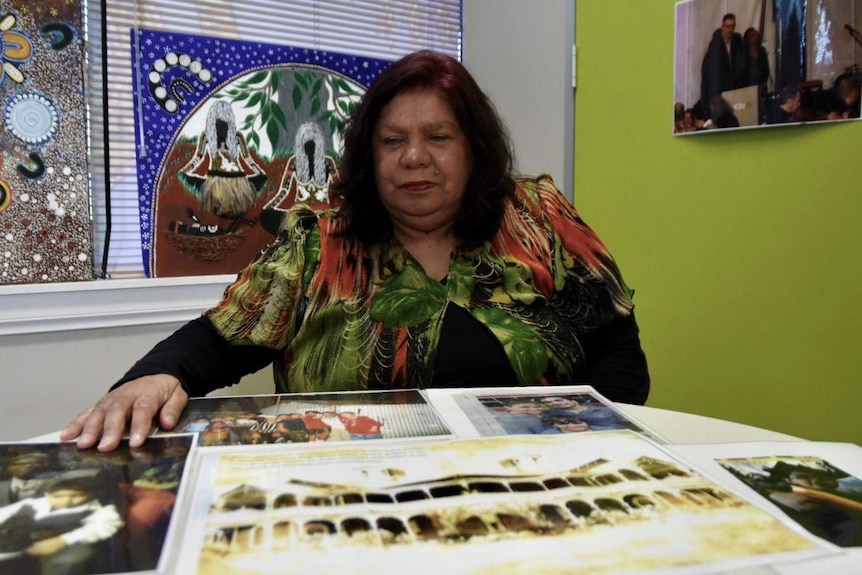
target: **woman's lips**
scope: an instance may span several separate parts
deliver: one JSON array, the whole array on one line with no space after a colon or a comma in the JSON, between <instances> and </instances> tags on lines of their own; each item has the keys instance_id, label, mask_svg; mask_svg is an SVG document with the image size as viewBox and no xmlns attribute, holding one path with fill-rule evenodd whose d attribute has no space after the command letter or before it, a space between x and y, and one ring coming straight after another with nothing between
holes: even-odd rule
<instances>
[{"instance_id":1,"label":"woman's lips","mask_svg":"<svg viewBox=\"0 0 862 575\"><path fill-rule=\"evenodd\" d=\"M409 182L406 182L400 186L407 191L412 192L419 192L424 191L432 187L435 183L428 181L413 181Z\"/></svg>"}]
</instances>

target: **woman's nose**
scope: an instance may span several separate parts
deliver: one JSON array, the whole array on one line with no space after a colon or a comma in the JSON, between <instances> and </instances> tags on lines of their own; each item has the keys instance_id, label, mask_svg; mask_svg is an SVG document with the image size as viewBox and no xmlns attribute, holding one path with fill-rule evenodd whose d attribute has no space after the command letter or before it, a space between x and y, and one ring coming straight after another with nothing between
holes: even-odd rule
<instances>
[{"instance_id":1,"label":"woman's nose","mask_svg":"<svg viewBox=\"0 0 862 575\"><path fill-rule=\"evenodd\" d=\"M402 160L405 166L413 168L427 166L430 161L430 157L427 148L422 141L411 141L406 148Z\"/></svg>"}]
</instances>

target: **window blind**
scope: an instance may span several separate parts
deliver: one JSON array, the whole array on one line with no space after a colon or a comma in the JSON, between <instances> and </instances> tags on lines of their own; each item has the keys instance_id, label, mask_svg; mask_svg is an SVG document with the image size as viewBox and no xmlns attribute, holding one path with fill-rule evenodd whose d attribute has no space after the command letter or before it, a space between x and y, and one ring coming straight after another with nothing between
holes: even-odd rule
<instances>
[{"instance_id":1,"label":"window blind","mask_svg":"<svg viewBox=\"0 0 862 575\"><path fill-rule=\"evenodd\" d=\"M132 87L131 29L143 28L348 53L386 60L394 60L414 50L430 49L461 58L462 0L115 0L96 2L91 0L88 9L88 44L87 97L91 124L90 151L93 204L94 259L98 274L107 277L143 276L136 170L135 130Z\"/></svg>"}]
</instances>

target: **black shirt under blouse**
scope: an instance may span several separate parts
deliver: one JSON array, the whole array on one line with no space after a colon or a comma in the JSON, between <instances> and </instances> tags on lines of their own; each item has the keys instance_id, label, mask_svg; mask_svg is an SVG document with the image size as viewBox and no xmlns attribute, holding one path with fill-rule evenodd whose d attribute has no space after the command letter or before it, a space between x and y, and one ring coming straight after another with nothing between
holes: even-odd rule
<instances>
[{"instance_id":1,"label":"black shirt under blouse","mask_svg":"<svg viewBox=\"0 0 862 575\"><path fill-rule=\"evenodd\" d=\"M257 371L278 360L283 352L262 346L229 344L205 316L188 323L156 346L132 367L114 387L146 375L164 373L176 376L190 396L199 397L217 389L238 383L243 376ZM460 306L450 303L444 316L431 387L514 387L520 385L501 343L493 335L488 328ZM589 384L610 400L625 403L643 404L647 398L650 384L646 361L639 339L639 331L634 315L618 319L579 337L586 359L570 384Z\"/></svg>"}]
</instances>

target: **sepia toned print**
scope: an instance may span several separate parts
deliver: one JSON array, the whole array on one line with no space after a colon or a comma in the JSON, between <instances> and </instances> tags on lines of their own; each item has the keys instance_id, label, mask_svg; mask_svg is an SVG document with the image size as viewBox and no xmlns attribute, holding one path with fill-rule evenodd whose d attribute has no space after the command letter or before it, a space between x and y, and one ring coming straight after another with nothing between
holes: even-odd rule
<instances>
[{"instance_id":1,"label":"sepia toned print","mask_svg":"<svg viewBox=\"0 0 862 575\"><path fill-rule=\"evenodd\" d=\"M395 446L365 444L359 449L334 448L293 452L258 449L255 454L203 453L196 501L184 548L197 550L184 558L183 572L205 575L230 572L239 575L266 574L277 566L289 564L296 572L341 573L356 565L374 565L377 572L394 572L408 563L412 573L558 573L575 565L590 573L628 573L714 565L731 560L766 561L788 553L810 556L819 552L817 543L686 467L640 436L625 430L607 433L545 437L490 438ZM719 533L723 545L714 545Z\"/></svg>"}]
</instances>

